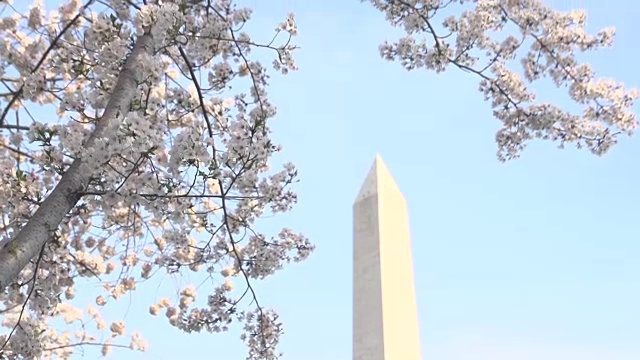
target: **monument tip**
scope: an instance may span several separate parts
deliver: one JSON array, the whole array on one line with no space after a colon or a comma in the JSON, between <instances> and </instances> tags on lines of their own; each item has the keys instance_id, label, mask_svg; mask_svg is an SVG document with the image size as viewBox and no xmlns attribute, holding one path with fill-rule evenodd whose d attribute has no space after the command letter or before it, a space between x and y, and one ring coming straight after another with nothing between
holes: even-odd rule
<instances>
[{"instance_id":1,"label":"monument tip","mask_svg":"<svg viewBox=\"0 0 640 360\"><path fill-rule=\"evenodd\" d=\"M378 193L381 185L382 183L390 185L398 191L396 183L382 159L379 153L376 153L373 163L361 187L355 200L357 202L363 199Z\"/></svg>"}]
</instances>

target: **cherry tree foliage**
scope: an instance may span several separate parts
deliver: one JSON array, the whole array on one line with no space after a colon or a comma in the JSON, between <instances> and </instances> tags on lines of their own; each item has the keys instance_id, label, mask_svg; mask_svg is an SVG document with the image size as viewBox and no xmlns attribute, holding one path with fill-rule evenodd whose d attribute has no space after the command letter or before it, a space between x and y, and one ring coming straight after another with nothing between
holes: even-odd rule
<instances>
[{"instance_id":1,"label":"cherry tree foliage","mask_svg":"<svg viewBox=\"0 0 640 360\"><path fill-rule=\"evenodd\" d=\"M149 304L149 315L164 315L168 324L185 332L224 332L237 322L248 349L248 359L274 359L280 356L275 347L283 330L276 313L260 304L249 281L267 278L291 261L303 261L314 248L307 238L286 227L276 234L264 234L255 229L259 217L289 211L298 198L291 188L298 172L290 162L278 169L270 165L270 157L282 148L271 141L268 121L277 113L267 94L269 72L285 74L296 69L291 41L298 31L292 14L274 27L275 31L266 34L266 43L255 42L244 29L253 12L228 0L64 0L47 3L37 0L24 12L22 5L5 0L0 2L0 200L2 215L0 227L0 320L7 331L0 333L0 359L68 359L85 346L99 346L105 356L116 346L143 351L149 346L141 333L129 328L122 319L106 319L104 309L157 275L199 273L207 281L177 289ZM73 302L78 285L94 282L98 287L83 286L82 291L96 291L93 302L79 307ZM268 67L253 58L257 50L274 60Z\"/></svg>"},{"instance_id":2,"label":"cherry tree foliage","mask_svg":"<svg viewBox=\"0 0 640 360\"><path fill-rule=\"evenodd\" d=\"M407 35L394 42L385 42L380 47L381 56L388 60L397 61L408 70L424 68L440 73L452 66L475 75L479 80L479 90L491 104L494 116L503 124L496 136L498 147L498 158L502 161L517 158L528 142L537 138L559 142L560 147L572 142L579 148L584 147L599 156L615 145L619 134L631 135L637 127L637 120L632 108L640 93L637 89L625 90L623 84L607 78L597 78L589 63L581 63L576 55L581 52L596 50L613 45L614 28L606 28L592 36L585 31L586 13L582 11L558 12L538 0L363 0L382 12L392 25L404 29ZM569 96L583 111L577 114L554 104L536 101L536 96L530 85L541 78L550 78L558 88L566 88Z\"/></svg>"}]
</instances>

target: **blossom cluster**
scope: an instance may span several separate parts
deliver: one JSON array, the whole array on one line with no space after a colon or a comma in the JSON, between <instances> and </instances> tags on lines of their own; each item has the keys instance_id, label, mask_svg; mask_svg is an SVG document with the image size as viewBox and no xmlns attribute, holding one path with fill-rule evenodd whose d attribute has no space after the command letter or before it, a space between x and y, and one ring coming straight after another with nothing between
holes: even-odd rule
<instances>
[{"instance_id":1,"label":"blossom cluster","mask_svg":"<svg viewBox=\"0 0 640 360\"><path fill-rule=\"evenodd\" d=\"M255 41L241 29L252 17L251 9L238 7L230 0L196 2L185 0L116 0L94 1L64 0L48 10L42 0L35 0L25 14L18 5L4 0L0 21L0 77L8 90L0 93L0 201L3 205L0 227L0 252L12 253L16 238L65 177L80 170L86 182L72 194L74 205L61 222L50 227L47 243L0 295L0 320L7 331L0 335L0 357L10 359L68 359L84 345L100 345L105 356L118 346L143 351L149 347L141 334L120 319L105 319L109 305L129 293L141 291L146 281L160 273L182 274L195 273L218 280L221 285L208 288L188 286L148 306L150 315L164 314L169 325L187 332L220 332L239 322L249 349L248 359L276 359L279 355L275 348L282 330L274 311L261 308L252 290L249 299L235 293L234 285L250 289L250 282L273 274L287 263L305 260L315 248L306 237L287 228L272 236L257 231L256 224L262 216L289 211L298 199L291 188L298 174L292 163L276 170L269 158L283 149L271 140L269 122L277 113L266 92L270 70L285 74L296 69L291 40L298 32L293 14L276 26L276 41L270 33L267 45ZM94 304L76 304L77 288L94 292ZM271 70L252 58L257 50L275 59ZM243 300L253 308L242 311Z\"/></svg>"},{"instance_id":2,"label":"blossom cluster","mask_svg":"<svg viewBox=\"0 0 640 360\"><path fill-rule=\"evenodd\" d=\"M499 159L503 161L518 157L529 141L536 139L558 141L561 148L568 143L574 143L578 148L585 147L594 154L601 155L615 145L619 134L632 135L638 124L633 106L640 93L637 89L625 89L622 83L606 78L598 78L588 63L580 62L577 57L578 52L592 51L613 45L614 28L605 28L593 36L586 32L586 12L579 10L564 12L556 11L539 0L457 0L453 1L427 0L365 0L383 13L390 24L405 29L406 35L395 42L385 42L380 47L381 56L387 60L398 61L408 70L420 68L441 72L452 66L475 75L479 78L479 89L493 109L493 115L503 124L496 135ZM531 88L531 84L544 78L550 79L557 88L565 88L569 99L583 109L580 114L555 104L536 101L536 94ZM521 66L520 70L513 66L518 58Z\"/></svg>"}]
</instances>

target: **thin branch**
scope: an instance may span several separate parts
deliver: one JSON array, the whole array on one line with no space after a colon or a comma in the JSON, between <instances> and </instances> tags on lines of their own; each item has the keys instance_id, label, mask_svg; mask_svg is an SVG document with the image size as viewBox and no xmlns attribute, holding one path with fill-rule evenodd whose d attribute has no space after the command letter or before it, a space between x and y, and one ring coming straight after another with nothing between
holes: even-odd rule
<instances>
[{"instance_id":1,"label":"thin branch","mask_svg":"<svg viewBox=\"0 0 640 360\"><path fill-rule=\"evenodd\" d=\"M46 244L42 246L42 247L38 257L35 263L35 267L33 273L32 281L32 285L28 292L27 296L23 304L22 304L20 313L16 325L12 329L6 339L4 343L0 348L0 355L5 348L18 327L20 326L20 322L24 313L29 300L35 290L38 271L39 267L44 251Z\"/></svg>"},{"instance_id":2,"label":"thin branch","mask_svg":"<svg viewBox=\"0 0 640 360\"><path fill-rule=\"evenodd\" d=\"M89 0L74 17L69 23L65 25L61 31L51 42L34 68L31 72L32 74L39 70L51 51L56 47L58 42L63 36L75 23L82 15L87 8L92 4L93 0ZM6 117L8 113L14 104L22 94L24 88L23 84L15 93L15 94L8 103L3 112L0 116L0 125L3 125Z\"/></svg>"},{"instance_id":3,"label":"thin branch","mask_svg":"<svg viewBox=\"0 0 640 360\"><path fill-rule=\"evenodd\" d=\"M0 129L16 130L25 131L29 131L30 129L30 127L20 125L6 124L0 124Z\"/></svg>"}]
</instances>

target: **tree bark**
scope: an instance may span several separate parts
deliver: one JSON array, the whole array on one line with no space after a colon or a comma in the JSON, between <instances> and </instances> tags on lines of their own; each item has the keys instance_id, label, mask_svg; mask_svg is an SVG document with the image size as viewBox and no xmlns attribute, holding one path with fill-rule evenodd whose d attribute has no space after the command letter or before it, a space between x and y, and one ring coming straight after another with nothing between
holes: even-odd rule
<instances>
[{"instance_id":1,"label":"tree bark","mask_svg":"<svg viewBox=\"0 0 640 360\"><path fill-rule=\"evenodd\" d=\"M0 249L0 292L16 280L18 275L29 262L33 258L38 255L42 248L51 237L51 233L57 229L66 214L70 212L80 199L82 193L86 188L92 176L91 166L77 158L72 163L50 195L45 199L23 228L15 235L13 239ZM153 55L153 38L148 32L138 38L119 75L118 80L103 114L96 124L94 131L87 141L85 147L93 147L97 139L105 136L109 129L117 128L127 115L132 101L137 90L140 65L140 56L144 54Z\"/></svg>"}]
</instances>

